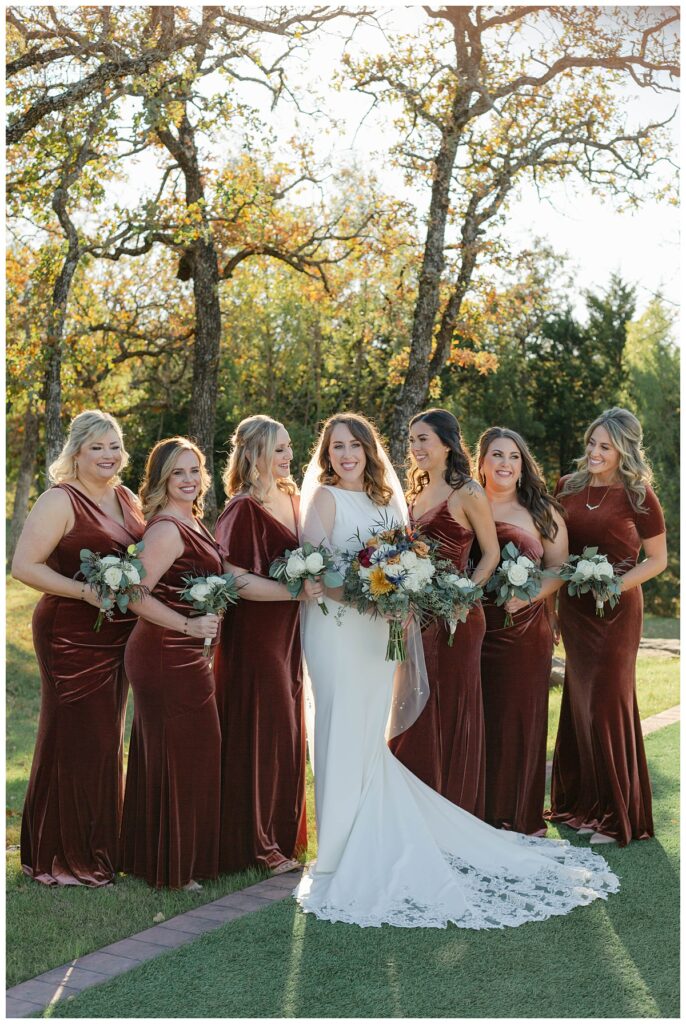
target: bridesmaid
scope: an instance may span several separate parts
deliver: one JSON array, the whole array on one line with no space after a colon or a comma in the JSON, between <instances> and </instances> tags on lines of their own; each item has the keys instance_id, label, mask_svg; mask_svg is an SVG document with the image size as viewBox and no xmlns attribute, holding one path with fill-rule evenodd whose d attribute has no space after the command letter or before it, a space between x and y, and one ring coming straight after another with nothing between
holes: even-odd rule
<instances>
[{"instance_id":1,"label":"bridesmaid","mask_svg":"<svg viewBox=\"0 0 686 1024\"><path fill-rule=\"evenodd\" d=\"M294 602L284 584L268 578L270 564L287 549L298 548L297 529L298 497L289 471L293 452L288 434L283 425L264 415L255 415L240 422L231 440L232 451L223 478L228 501L216 524L216 536L228 570L238 575L242 601L228 611L215 664L218 703L222 732L222 783L220 871L234 872L256 864L277 874L299 866L295 858L307 848L305 805L305 741L298 602Z\"/></svg>"},{"instance_id":2,"label":"bridesmaid","mask_svg":"<svg viewBox=\"0 0 686 1024\"><path fill-rule=\"evenodd\" d=\"M545 600L562 586L561 579L544 578L540 592L531 604L514 597L501 608L488 598L484 603L486 628L481 657L481 669L486 741L486 821L493 826L532 835L545 836L544 805L548 701L553 643ZM510 541L528 558L547 569L559 568L568 558L567 532L558 502L547 493L544 479L522 436L512 430L492 426L481 435L478 444L478 475L492 507L500 549ZM505 629L504 621L507 611L513 615L514 623Z\"/></svg>"},{"instance_id":3,"label":"bridesmaid","mask_svg":"<svg viewBox=\"0 0 686 1024\"><path fill-rule=\"evenodd\" d=\"M121 870L143 878L152 886L199 891L198 878L214 878L218 875L220 733L211 660L203 654L204 638L217 636L219 618L211 614L192 617L192 606L179 599L178 592L185 587L184 576L221 574L223 565L215 542L202 523L203 497L211 483L201 451L187 438L175 437L158 442L150 453L139 492L147 525L142 556L150 595L131 606L139 618L126 650L126 668L134 693L134 717L129 754L123 817Z\"/></svg>"},{"instance_id":4,"label":"bridesmaid","mask_svg":"<svg viewBox=\"0 0 686 1024\"><path fill-rule=\"evenodd\" d=\"M124 674L124 649L136 617L118 612L94 632L98 598L86 583L74 579L80 568L80 549L87 547L102 554L121 554L143 535L144 524L135 496L120 483L118 474L128 462L119 425L111 415L90 409L73 418L62 453L48 470L54 485L37 499L19 539L12 565L12 576L43 593L32 616L33 639L41 675L41 707L34 759L22 818L21 859L24 874L46 885L72 885L103 886L112 883L118 860L117 848L123 793L123 732L128 684Z\"/></svg>"},{"instance_id":5,"label":"bridesmaid","mask_svg":"<svg viewBox=\"0 0 686 1024\"><path fill-rule=\"evenodd\" d=\"M586 545L595 546L622 570L621 598L613 610L606 604L604 617L596 617L593 594L572 598L560 590L559 617L566 654L566 670L560 721L554 757L549 818L591 836L590 842L627 844L633 839L647 839L653 835L651 792L636 698L635 662L642 631L643 607L641 584L663 572L667 564L665 525L661 507L650 485L652 473L643 453L641 424L632 413L619 407L604 411L585 432L585 454L578 461L578 470L560 481L557 489L566 513L571 554L580 554ZM646 557L638 562L641 546Z\"/></svg>"},{"instance_id":6,"label":"bridesmaid","mask_svg":"<svg viewBox=\"0 0 686 1024\"><path fill-rule=\"evenodd\" d=\"M458 623L453 646L448 646L449 634L443 623L434 622L422 634L430 692L428 703L415 724L389 744L396 757L424 782L469 813L484 818L484 728L480 672L480 652L485 629L484 611L478 606L471 610L465 623ZM458 421L449 411L432 408L415 416L410 423L410 461L408 498L411 522L424 534L440 541L439 555L452 560L458 572L465 572L473 540L478 540L482 555L471 576L477 584L486 581L498 563L499 551L495 527L489 505L481 486L472 479L470 461L462 442Z\"/></svg>"}]
</instances>

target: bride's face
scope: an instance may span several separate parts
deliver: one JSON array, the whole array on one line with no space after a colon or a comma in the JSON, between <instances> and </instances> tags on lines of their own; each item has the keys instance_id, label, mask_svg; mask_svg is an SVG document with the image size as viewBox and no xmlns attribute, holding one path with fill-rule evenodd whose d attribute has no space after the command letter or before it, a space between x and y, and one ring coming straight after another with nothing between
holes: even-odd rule
<instances>
[{"instance_id":1,"label":"bride's face","mask_svg":"<svg viewBox=\"0 0 686 1024\"><path fill-rule=\"evenodd\" d=\"M331 435L328 450L328 455L334 472L339 477L340 485L344 488L361 489L366 463L366 457L362 443L354 436L346 424L337 424L334 428Z\"/></svg>"}]
</instances>

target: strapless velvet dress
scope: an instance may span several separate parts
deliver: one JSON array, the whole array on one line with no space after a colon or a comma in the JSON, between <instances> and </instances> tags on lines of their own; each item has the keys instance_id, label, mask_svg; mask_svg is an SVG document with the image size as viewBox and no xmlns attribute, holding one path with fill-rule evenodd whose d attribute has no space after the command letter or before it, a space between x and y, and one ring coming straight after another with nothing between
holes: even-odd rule
<instances>
[{"instance_id":1,"label":"strapless velvet dress","mask_svg":"<svg viewBox=\"0 0 686 1024\"><path fill-rule=\"evenodd\" d=\"M299 603L294 601L258 602L243 600L227 611L215 663L217 697L222 734L220 870L230 872L256 865L273 869L307 849L305 802L305 739L301 659ZM249 495L237 495L229 502L216 524L216 538L225 559L258 576L268 577L270 563L299 544L296 536Z\"/></svg>"},{"instance_id":2,"label":"strapless velvet dress","mask_svg":"<svg viewBox=\"0 0 686 1024\"><path fill-rule=\"evenodd\" d=\"M566 656L564 691L552 771L550 820L578 828L585 826L615 839L622 847L634 839L647 839L653 835L652 797L636 695L635 665L643 624L643 597L640 585L623 594L613 610L606 603L604 618L596 615L593 595L569 598L565 587L560 591L559 618ZM559 497L567 513L570 553L580 554L585 546L594 545L624 572L637 561L642 541L665 532L664 516L654 492L648 487L644 515L633 510L622 484L608 488L591 488L591 503L601 506L589 511L586 492Z\"/></svg>"},{"instance_id":3,"label":"strapless velvet dress","mask_svg":"<svg viewBox=\"0 0 686 1024\"><path fill-rule=\"evenodd\" d=\"M203 640L139 619L126 649L126 668L134 694L134 715L129 754L123 817L121 871L145 878L150 886L181 888L193 879L214 878L218 875L220 747L220 735L211 658L203 655ZM185 546L182 555L170 566L153 589L152 595L184 616L194 613L190 604L179 599L179 591L186 586L183 577L222 573L222 562L214 540L204 528L202 535L173 516L158 515L149 522L171 521L178 529Z\"/></svg>"},{"instance_id":4,"label":"strapless velvet dress","mask_svg":"<svg viewBox=\"0 0 686 1024\"><path fill-rule=\"evenodd\" d=\"M483 818L485 809L485 751L480 659L482 643L486 627L483 609L478 605L470 611L466 621L457 625L452 648L448 645L449 633L443 622L434 622L421 632L431 696L415 724L391 742L390 747L395 756L415 775L446 798L477 817ZM439 555L452 561L459 573L466 570L475 533L454 521L446 500L426 512L419 520L410 519L422 533L439 541Z\"/></svg>"},{"instance_id":5,"label":"strapless velvet dress","mask_svg":"<svg viewBox=\"0 0 686 1024\"><path fill-rule=\"evenodd\" d=\"M44 884L102 886L112 881L116 869L123 793L123 736L128 684L124 672L124 648L137 619L133 614L115 611L112 621L105 619L99 632L93 631L98 609L83 601L46 594L38 602L32 618L33 639L41 675L41 705L37 739L22 819L21 840L21 866L27 875ZM124 519L123 527L74 486L65 483L58 485L71 499L75 520L74 526L60 541L46 563L59 574L72 578L79 572L81 548L104 554L119 554L142 537L145 524L129 492L122 485L116 488Z\"/></svg>"},{"instance_id":6,"label":"strapless velvet dress","mask_svg":"<svg viewBox=\"0 0 686 1024\"><path fill-rule=\"evenodd\" d=\"M544 835L547 827L543 817L545 795L545 772L549 690L553 641L544 601L539 601L514 613L512 626L504 627L505 610L496 606L490 594L484 600L486 628L481 657L481 673L486 741L486 821L493 826L532 835ZM512 524L497 522L496 527L500 548L512 541L521 553L540 565L544 549L537 536Z\"/></svg>"}]
</instances>

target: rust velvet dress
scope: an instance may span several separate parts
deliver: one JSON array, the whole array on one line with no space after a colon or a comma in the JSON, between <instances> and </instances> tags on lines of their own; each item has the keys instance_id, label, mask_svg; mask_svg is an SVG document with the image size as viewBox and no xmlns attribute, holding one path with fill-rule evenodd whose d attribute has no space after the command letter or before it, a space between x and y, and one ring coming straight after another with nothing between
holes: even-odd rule
<instances>
[{"instance_id":1,"label":"rust velvet dress","mask_svg":"<svg viewBox=\"0 0 686 1024\"><path fill-rule=\"evenodd\" d=\"M217 696L222 732L222 795L220 869L229 873L255 864L272 869L303 852L307 845L305 806L305 739L299 615L299 603L292 601L253 602L245 599L227 611L215 664ZM296 536L249 495L237 495L229 502L216 524L216 538L225 559L258 576L268 577L270 563L299 544Z\"/></svg>"},{"instance_id":2,"label":"rust velvet dress","mask_svg":"<svg viewBox=\"0 0 686 1024\"><path fill-rule=\"evenodd\" d=\"M545 602L539 601L513 614L513 625L504 627L505 609L497 606L489 595L484 601L486 628L481 657L481 674L486 740L486 821L493 826L532 835L545 835L546 826L543 816L545 793L545 771L549 689L553 643ZM540 565L543 555L543 548L539 538L527 530L509 523L497 522L496 527L500 548L512 541L521 553Z\"/></svg>"},{"instance_id":3,"label":"rust velvet dress","mask_svg":"<svg viewBox=\"0 0 686 1024\"><path fill-rule=\"evenodd\" d=\"M390 747L395 756L422 781L451 801L470 813L484 819L485 764L484 727L480 667L481 648L485 630L485 619L482 607L478 605L470 611L466 622L457 624L452 648L448 644L449 634L444 622L434 622L422 631L422 636L430 693L427 704L415 724L391 742ZM439 541L438 556L452 560L458 572L465 572L475 533L456 522L449 510L447 499L426 512L419 520L415 521L410 510L411 520L424 534Z\"/></svg>"},{"instance_id":4,"label":"rust velvet dress","mask_svg":"<svg viewBox=\"0 0 686 1024\"><path fill-rule=\"evenodd\" d=\"M211 659L203 654L203 640L139 619L126 648L126 669L134 694L134 715L129 754L123 815L121 870L143 878L153 887L181 888L191 881L218 876L220 734ZM186 586L182 577L222 573L222 562L213 539L205 529L201 534L175 517L161 514L149 522L171 521L178 529L185 547L183 553L166 571L151 592L154 597L185 616L192 614L192 605L179 599L178 591Z\"/></svg>"},{"instance_id":5,"label":"rust velvet dress","mask_svg":"<svg viewBox=\"0 0 686 1024\"><path fill-rule=\"evenodd\" d=\"M565 587L560 591L559 619L567 659L560 721L553 764L550 819L576 828L587 827L613 838L623 847L633 839L646 839L653 835L651 791L636 697L635 664L642 631L643 611L642 588L638 586L623 594L613 610L606 603L604 617L596 616L593 594L570 598ZM587 510L587 491L559 497L567 512L570 554L580 554L585 546L594 545L624 572L637 562L642 541L665 532L664 516L654 492L647 487L644 515L633 511L623 485L591 489L592 502L601 506Z\"/></svg>"},{"instance_id":6,"label":"rust velvet dress","mask_svg":"<svg viewBox=\"0 0 686 1024\"><path fill-rule=\"evenodd\" d=\"M45 884L102 886L111 882L115 874L123 792L123 734L128 685L124 673L124 649L136 621L134 614L115 611L112 621L105 619L99 632L93 631L98 609L83 601L45 593L38 602L32 619L33 639L41 675L41 708L33 764L23 812L21 835L21 860L24 873ZM97 504L74 487L65 483L56 485L70 496L75 519L74 526L62 539L46 561L48 566L69 579L80 571L80 549L87 548L102 555L122 553L143 535L144 523L130 493L120 485L116 489L125 522L123 526L106 514Z\"/></svg>"}]
</instances>

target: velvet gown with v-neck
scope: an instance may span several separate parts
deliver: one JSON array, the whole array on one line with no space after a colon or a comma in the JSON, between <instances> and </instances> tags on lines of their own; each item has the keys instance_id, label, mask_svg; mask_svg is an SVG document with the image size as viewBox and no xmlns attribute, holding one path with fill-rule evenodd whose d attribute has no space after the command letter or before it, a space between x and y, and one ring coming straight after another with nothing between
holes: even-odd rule
<instances>
[{"instance_id":1,"label":"velvet gown with v-neck","mask_svg":"<svg viewBox=\"0 0 686 1024\"><path fill-rule=\"evenodd\" d=\"M144 878L151 886L179 888L194 880L218 876L220 735L211 658L203 655L204 640L140 619L127 645L125 665L134 694L134 714L128 762L121 843L121 870ZM178 597L185 584L183 576L205 576L222 573L222 563L215 541L201 523L200 531L175 517L163 513L150 520L148 528L164 520L172 523L178 530L184 545L183 553L169 567L152 590L152 596L186 617L192 613L192 606Z\"/></svg>"},{"instance_id":2,"label":"velvet gown with v-neck","mask_svg":"<svg viewBox=\"0 0 686 1024\"><path fill-rule=\"evenodd\" d=\"M124 673L124 649L136 621L134 614L116 611L97 633L94 629L98 609L83 601L45 593L38 602L32 619L33 639L41 676L41 707L34 758L23 812L21 836L21 860L24 873L47 885L82 884L95 887L109 883L115 875L123 793L123 734L128 685ZM74 527L62 538L47 560L47 565L65 577L73 578L80 570L80 550L84 548L104 554L123 554L127 547L141 539L145 524L132 497L123 485L116 488L124 522L122 526L76 487L65 483L56 486L68 494L74 513Z\"/></svg>"},{"instance_id":3,"label":"velvet gown with v-neck","mask_svg":"<svg viewBox=\"0 0 686 1024\"><path fill-rule=\"evenodd\" d=\"M484 611L478 604L470 612L465 622L457 625L452 646L448 645L449 634L443 622L434 622L422 631L422 636L430 693L427 705L414 725L390 743L394 755L421 780L451 801L479 818L484 818L485 767L484 722L481 690L480 659L485 627ZM416 520L410 508L411 522L425 535L439 541L438 556L451 560L460 573L466 569L475 533L456 522L449 510L447 499L429 509Z\"/></svg>"},{"instance_id":4,"label":"velvet gown with v-neck","mask_svg":"<svg viewBox=\"0 0 686 1024\"><path fill-rule=\"evenodd\" d=\"M262 602L243 600L227 610L215 662L217 697L222 733L222 774L220 870L233 872L255 864L272 870L307 848L305 805L305 741L299 617L299 603L291 600ZM226 560L257 576L268 577L270 564L286 550L299 547L295 529L297 511L293 505L293 529L285 525L250 496L241 494L231 499L217 521L215 537Z\"/></svg>"}]
</instances>

